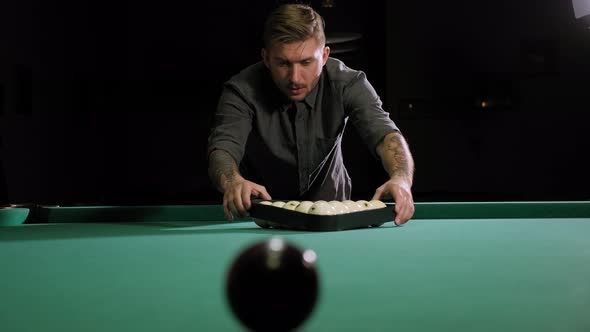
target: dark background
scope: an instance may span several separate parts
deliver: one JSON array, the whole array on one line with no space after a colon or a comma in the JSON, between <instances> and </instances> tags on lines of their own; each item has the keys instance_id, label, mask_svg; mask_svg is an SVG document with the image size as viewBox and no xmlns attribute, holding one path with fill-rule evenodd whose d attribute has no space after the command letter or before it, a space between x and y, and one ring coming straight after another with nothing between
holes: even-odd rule
<instances>
[{"instance_id":1,"label":"dark background","mask_svg":"<svg viewBox=\"0 0 590 332\"><path fill-rule=\"evenodd\" d=\"M45 203L148 204L220 202L207 177L206 146L209 127L222 83L242 68L258 60L263 19L279 1L173 1L21 0L0 3L0 203ZM361 33L363 37L348 65L365 71L410 144L416 163L414 192L416 201L459 200L585 200L590 198L589 157L590 31L576 22L569 1L506 0L454 1L366 1L336 0L334 8L322 8L322 1L308 2L326 17L328 35L345 32ZM353 197L367 199L385 179L385 173L350 129L345 138L344 154L353 182Z\"/></svg>"}]
</instances>

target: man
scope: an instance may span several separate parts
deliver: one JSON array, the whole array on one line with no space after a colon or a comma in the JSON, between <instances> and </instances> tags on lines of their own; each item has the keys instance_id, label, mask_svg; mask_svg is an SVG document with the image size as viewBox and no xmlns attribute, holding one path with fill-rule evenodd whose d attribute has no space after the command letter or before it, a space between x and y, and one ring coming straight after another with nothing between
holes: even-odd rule
<instances>
[{"instance_id":1,"label":"man","mask_svg":"<svg viewBox=\"0 0 590 332\"><path fill-rule=\"evenodd\" d=\"M226 82L218 105L209 139L209 174L217 189L224 194L223 203L226 218L233 219L232 211L244 217L251 206L251 195L266 200L272 199L270 193L278 200L343 200L351 198L351 181L343 164L341 142L346 123L350 120L375 157L380 159L390 179L376 190L373 199L393 197L395 201L395 224L399 225L408 221L415 211L411 190L413 178L413 160L405 140L382 107L382 103L362 72L350 69L337 59L329 58L330 48L325 46L324 23L320 15L308 6L297 4L279 6L265 22L263 38L262 61L247 68Z\"/></svg>"}]
</instances>

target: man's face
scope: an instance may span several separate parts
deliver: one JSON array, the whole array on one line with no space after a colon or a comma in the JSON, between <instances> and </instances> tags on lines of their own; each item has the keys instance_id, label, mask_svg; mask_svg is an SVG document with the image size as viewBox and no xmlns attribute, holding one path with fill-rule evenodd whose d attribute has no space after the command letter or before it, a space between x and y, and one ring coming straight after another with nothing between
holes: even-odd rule
<instances>
[{"instance_id":1,"label":"man's face","mask_svg":"<svg viewBox=\"0 0 590 332\"><path fill-rule=\"evenodd\" d=\"M289 43L275 43L268 48L262 49L262 56L264 63L271 73L272 78L279 89L292 101L301 101L311 92L318 82L322 69L328 58L330 49L326 47L321 46L315 38L311 37L304 41L300 41Z\"/></svg>"}]
</instances>

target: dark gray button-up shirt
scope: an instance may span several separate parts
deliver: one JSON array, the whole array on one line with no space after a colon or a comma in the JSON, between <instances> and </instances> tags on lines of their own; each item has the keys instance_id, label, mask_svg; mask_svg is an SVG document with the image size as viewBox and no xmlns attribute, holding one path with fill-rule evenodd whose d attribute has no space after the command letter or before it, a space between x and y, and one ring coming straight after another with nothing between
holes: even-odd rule
<instances>
[{"instance_id":1,"label":"dark gray button-up shirt","mask_svg":"<svg viewBox=\"0 0 590 332\"><path fill-rule=\"evenodd\" d=\"M267 68L260 62L245 69L225 83L214 119L214 123L209 138L209 153L217 148L228 152L240 167L240 171L245 178L264 186L274 199L341 200L349 199L351 192L351 180L343 163L341 143L346 124L350 120L375 157L377 146L387 134L398 130L386 111L382 110L382 102L362 72L350 69L337 59L329 58L324 68L317 85L302 102L293 102L286 98L275 85Z\"/></svg>"}]
</instances>

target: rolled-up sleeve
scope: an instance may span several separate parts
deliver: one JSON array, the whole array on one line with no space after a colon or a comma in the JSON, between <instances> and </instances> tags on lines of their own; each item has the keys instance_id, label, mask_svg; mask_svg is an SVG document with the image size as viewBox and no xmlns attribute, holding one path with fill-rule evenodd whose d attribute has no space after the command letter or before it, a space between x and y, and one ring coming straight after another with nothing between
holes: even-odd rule
<instances>
[{"instance_id":1,"label":"rolled-up sleeve","mask_svg":"<svg viewBox=\"0 0 590 332\"><path fill-rule=\"evenodd\" d=\"M211 152L218 149L223 150L229 153L239 165L244 155L245 147L246 142L252 128L253 110L236 88L236 87L226 83L224 87L214 116L213 123L208 140L208 148L207 155L209 156Z\"/></svg>"},{"instance_id":2,"label":"rolled-up sleeve","mask_svg":"<svg viewBox=\"0 0 590 332\"><path fill-rule=\"evenodd\" d=\"M368 146L373 156L378 159L376 148L382 141L385 136L389 133L399 131L396 125L389 117L389 113L383 110L381 101L373 87L368 81L363 72L358 72L357 77L349 82L345 87L343 93L344 106L350 120L367 146Z\"/></svg>"}]
</instances>

